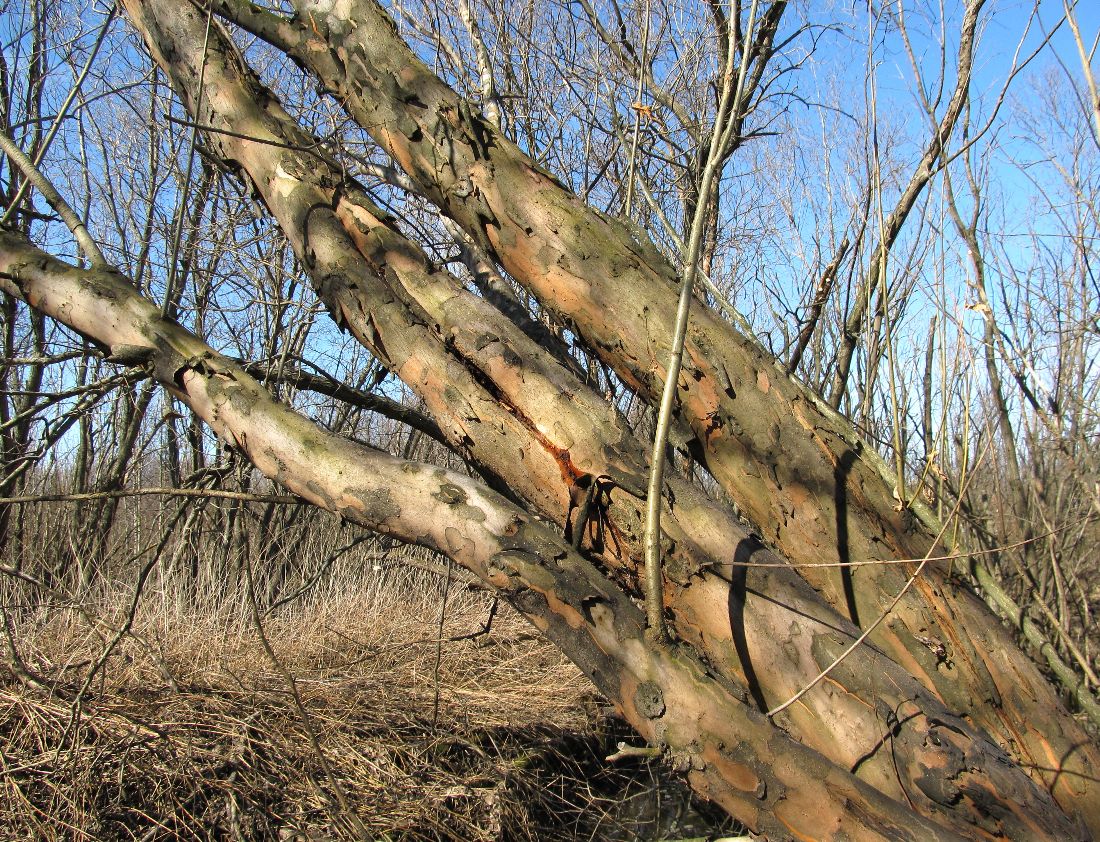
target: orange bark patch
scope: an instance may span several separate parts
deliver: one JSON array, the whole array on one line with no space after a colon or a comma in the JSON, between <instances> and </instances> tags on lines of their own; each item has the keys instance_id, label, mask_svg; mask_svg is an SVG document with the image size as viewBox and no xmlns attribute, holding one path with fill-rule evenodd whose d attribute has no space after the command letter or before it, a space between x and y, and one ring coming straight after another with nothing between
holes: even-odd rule
<instances>
[{"instance_id":1,"label":"orange bark patch","mask_svg":"<svg viewBox=\"0 0 1100 842\"><path fill-rule=\"evenodd\" d=\"M823 826L821 830L817 832L812 836L802 833L793 826L792 822L795 818L793 809L783 809L781 804L775 811L776 817L792 835L792 837L803 842L819 842L822 840L834 838L831 831L826 831ZM804 820L804 816L798 816L797 818Z\"/></svg>"},{"instance_id":2,"label":"orange bark patch","mask_svg":"<svg viewBox=\"0 0 1100 842\"><path fill-rule=\"evenodd\" d=\"M580 628L586 623L581 614L572 606L560 600L555 591L551 590L544 593L549 609L564 620L571 628L576 629Z\"/></svg>"},{"instance_id":3,"label":"orange bark patch","mask_svg":"<svg viewBox=\"0 0 1100 842\"><path fill-rule=\"evenodd\" d=\"M804 485L798 483L787 485L786 490L788 500L793 508L800 508L804 507L814 499ZM814 510L815 516L817 511L816 506L810 506Z\"/></svg>"},{"instance_id":4,"label":"orange bark patch","mask_svg":"<svg viewBox=\"0 0 1100 842\"><path fill-rule=\"evenodd\" d=\"M708 743L704 748L702 754L704 760L715 767L723 779L740 791L752 794L758 797L765 797L764 784L752 768L729 758L712 743Z\"/></svg>"}]
</instances>

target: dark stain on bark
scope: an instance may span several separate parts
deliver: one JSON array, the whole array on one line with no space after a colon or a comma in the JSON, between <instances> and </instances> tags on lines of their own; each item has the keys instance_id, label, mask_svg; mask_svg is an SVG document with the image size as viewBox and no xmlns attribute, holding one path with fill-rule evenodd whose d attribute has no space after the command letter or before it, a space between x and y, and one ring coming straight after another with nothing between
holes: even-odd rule
<instances>
[{"instance_id":1,"label":"dark stain on bark","mask_svg":"<svg viewBox=\"0 0 1100 842\"><path fill-rule=\"evenodd\" d=\"M374 522L380 524L392 517L397 518L401 513L401 508L394 500L391 491L385 488L371 488L357 489L353 488L347 490L347 494L360 502L358 512L355 506L345 506L338 511L343 517L353 521L361 519L364 515Z\"/></svg>"},{"instance_id":2,"label":"dark stain on bark","mask_svg":"<svg viewBox=\"0 0 1100 842\"><path fill-rule=\"evenodd\" d=\"M322 501L323 506L330 511L336 511L335 500L321 484L310 479L305 486L307 491L316 498Z\"/></svg>"},{"instance_id":3,"label":"dark stain on bark","mask_svg":"<svg viewBox=\"0 0 1100 842\"><path fill-rule=\"evenodd\" d=\"M437 492L431 496L449 505L456 505L465 502L467 498L464 490L450 483L443 483Z\"/></svg>"},{"instance_id":4,"label":"dark stain on bark","mask_svg":"<svg viewBox=\"0 0 1100 842\"><path fill-rule=\"evenodd\" d=\"M659 686L652 682L642 682L634 693L634 704L637 711L643 716L650 719L657 719L665 714L666 706L663 694Z\"/></svg>"}]
</instances>

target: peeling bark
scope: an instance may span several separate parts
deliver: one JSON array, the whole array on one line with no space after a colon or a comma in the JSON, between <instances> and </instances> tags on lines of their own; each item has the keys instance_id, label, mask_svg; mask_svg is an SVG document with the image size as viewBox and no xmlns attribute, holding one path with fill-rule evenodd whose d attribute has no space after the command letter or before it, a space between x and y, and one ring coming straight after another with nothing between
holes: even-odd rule
<instances>
[{"instance_id":1,"label":"peeling bark","mask_svg":"<svg viewBox=\"0 0 1100 842\"><path fill-rule=\"evenodd\" d=\"M355 0L322 8L302 5L296 18L284 19L235 0L215 0L215 10L279 47L317 77L433 201L548 307L573 323L586 341L627 383L654 401L659 393L675 312L676 273L652 246L635 240L626 226L592 210L525 155L428 70L397 37L391 23L373 0ZM752 343L712 313L700 312L690 330L684 369L679 382L680 413L698 440L707 467L767 538L795 565L916 558L937 550L935 518L919 500L896 512L890 470L845 421ZM946 566L932 564L872 639L952 708L990 733L1053 791L1066 810L1083 814L1094 831L1100 830L1100 787L1092 771L1100 766L1100 754L1037 670L987 608L967 586L950 578ZM900 590L916 566L874 565L856 568L802 568L804 577L834 605L858 622L871 623Z\"/></svg>"},{"instance_id":2,"label":"peeling bark","mask_svg":"<svg viewBox=\"0 0 1100 842\"><path fill-rule=\"evenodd\" d=\"M323 430L273 398L240 367L164 316L120 275L110 270L82 271L47 256L16 235L0 231L0 287L108 349L125 348L132 358L140 352L156 379L266 475L312 503L366 527L443 552L498 590L587 672L643 737L662 747L695 788L757 831L773 838L954 840L962 837L908 809L791 738L737 698L736 693L682 647L647 645L641 612L626 595L562 539L506 499L465 476L432 466L398 459L352 443Z\"/></svg>"}]
</instances>

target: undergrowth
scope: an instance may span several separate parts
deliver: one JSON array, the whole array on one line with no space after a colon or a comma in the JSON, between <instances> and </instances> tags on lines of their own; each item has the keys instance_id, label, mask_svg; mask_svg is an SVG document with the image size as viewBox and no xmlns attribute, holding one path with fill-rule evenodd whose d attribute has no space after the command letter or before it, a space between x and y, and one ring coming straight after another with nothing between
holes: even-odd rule
<instances>
[{"instance_id":1,"label":"undergrowth","mask_svg":"<svg viewBox=\"0 0 1100 842\"><path fill-rule=\"evenodd\" d=\"M580 672L505 605L493 614L489 595L390 559L386 565L337 571L297 598L268 612L253 611L246 578L214 595L151 579L132 613L134 583L105 585L76 599L38 589L9 590L4 607L8 667L0 670L0 838L93 840L322 839L434 840L653 839L705 835L730 826L717 812L694 805L685 787L665 774L658 760L609 764L604 758L631 736ZM449 592L441 642L439 620L444 586Z\"/></svg>"}]
</instances>

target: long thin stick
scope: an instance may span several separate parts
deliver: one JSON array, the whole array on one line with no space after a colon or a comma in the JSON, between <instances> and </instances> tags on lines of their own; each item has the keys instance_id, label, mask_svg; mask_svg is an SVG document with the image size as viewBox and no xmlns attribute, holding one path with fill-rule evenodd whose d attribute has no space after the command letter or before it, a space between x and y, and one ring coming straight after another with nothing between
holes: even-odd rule
<instances>
[{"instance_id":1,"label":"long thin stick","mask_svg":"<svg viewBox=\"0 0 1100 842\"><path fill-rule=\"evenodd\" d=\"M699 189L690 235L684 275L678 305L672 345L654 438L647 496L647 510L645 536L645 582L647 626L655 640L663 641L668 639L663 616L663 579L661 569L660 524L664 465L672 411L682 359L690 308L711 188L732 141L732 133L736 123L735 116L740 108L758 0L753 0L743 41L744 47L735 92L731 90L734 56L733 39L727 52L722 94L712 133L710 146ZM733 26L733 13L731 9L729 27Z\"/></svg>"},{"instance_id":2,"label":"long thin stick","mask_svg":"<svg viewBox=\"0 0 1100 842\"><path fill-rule=\"evenodd\" d=\"M111 7L85 63L70 89L66 98L55 116L51 126L36 153L32 163L36 166L42 162L62 123L66 118L70 107L81 89L102 44L118 11L117 3ZM26 192L30 179L22 183L0 220L0 225L6 225L16 211Z\"/></svg>"},{"instance_id":3,"label":"long thin stick","mask_svg":"<svg viewBox=\"0 0 1100 842\"><path fill-rule=\"evenodd\" d=\"M645 89L645 70L648 59L648 50L650 31L650 6L647 0L644 9L645 19L644 23L641 60L638 69L637 92L637 98L634 104L635 116L629 161L627 183L627 189L624 207L624 214L628 219L632 214L632 210L636 168L636 163L642 117L642 113L644 109L643 100Z\"/></svg>"},{"instance_id":4,"label":"long thin stick","mask_svg":"<svg viewBox=\"0 0 1100 842\"><path fill-rule=\"evenodd\" d=\"M74 493L48 493L0 498L0 505L22 504L48 502L75 502L99 499L110 499L143 496L163 496L212 498L242 501L288 504L299 504L303 502L302 498L286 495L269 495L214 489L192 488L154 487L150 488L126 489L98 492Z\"/></svg>"}]
</instances>

